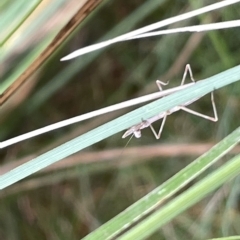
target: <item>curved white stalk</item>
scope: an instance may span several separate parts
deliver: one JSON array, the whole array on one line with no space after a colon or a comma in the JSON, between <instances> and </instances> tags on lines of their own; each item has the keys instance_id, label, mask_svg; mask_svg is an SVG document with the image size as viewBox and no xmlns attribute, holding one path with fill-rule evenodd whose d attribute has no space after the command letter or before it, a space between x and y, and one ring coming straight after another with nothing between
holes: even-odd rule
<instances>
[{"instance_id":1,"label":"curved white stalk","mask_svg":"<svg viewBox=\"0 0 240 240\"><path fill-rule=\"evenodd\" d=\"M128 40L137 36L157 29L180 21L185 20L198 15L218 9L222 8L235 3L240 2L240 0L226 0L224 1L218 2L214 4L206 6L202 8L186 13L170 18L166 19L150 25L144 27L127 33L106 41L95 44L79 49L60 59L62 61L69 60L84 54L97 50L115 43Z\"/></svg>"}]
</instances>

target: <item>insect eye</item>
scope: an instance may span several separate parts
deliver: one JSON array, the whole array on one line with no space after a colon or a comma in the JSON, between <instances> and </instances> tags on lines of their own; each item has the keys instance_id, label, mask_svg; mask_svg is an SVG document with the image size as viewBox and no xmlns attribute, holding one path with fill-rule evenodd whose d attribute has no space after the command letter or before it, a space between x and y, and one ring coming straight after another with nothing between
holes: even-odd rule
<instances>
[{"instance_id":1,"label":"insect eye","mask_svg":"<svg viewBox=\"0 0 240 240\"><path fill-rule=\"evenodd\" d=\"M141 136L141 131L137 130L139 131L135 131L134 134L134 135L136 138L140 138Z\"/></svg>"}]
</instances>

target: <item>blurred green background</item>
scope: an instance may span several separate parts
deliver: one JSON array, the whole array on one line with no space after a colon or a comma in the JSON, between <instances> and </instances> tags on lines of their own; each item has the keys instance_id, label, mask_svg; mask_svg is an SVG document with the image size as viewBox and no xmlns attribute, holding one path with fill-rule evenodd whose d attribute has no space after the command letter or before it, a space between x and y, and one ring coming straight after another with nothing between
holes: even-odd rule
<instances>
[{"instance_id":1,"label":"blurred green background","mask_svg":"<svg viewBox=\"0 0 240 240\"><path fill-rule=\"evenodd\" d=\"M83 21L71 37L54 53L0 109L1 141L56 122L158 90L154 80L170 81L169 87L180 85L185 65L190 62L195 80L203 79L239 64L240 48L239 50L240 33L238 28L201 33L186 33L122 42L66 62L59 62L60 58L77 49L97 42L103 39L108 39L138 28L216 2L212 1L135 0L129 1L112 0L103 2ZM239 104L240 82L215 92L219 120L216 124L183 112L176 112L168 118L160 140L156 140L149 129L144 130L140 139L132 139L129 143L118 134L68 158L0 192L0 239L80 239L110 219L173 175L237 127L240 119ZM15 81L18 77L41 52L83 3L75 0L56 0L52 1L4 1L0 2L1 28L0 40L1 44L1 93ZM151 239L202 239L215 236L240 234L239 195L239 178L237 178L159 230ZM63 143L130 110L126 109L51 132L1 150L0 155L0 175L11 168ZM237 19L240 11L240 3L226 8L178 23L170 27L176 27ZM193 104L192 108L208 115L213 115L209 95ZM161 126L159 121L155 126Z\"/></svg>"}]
</instances>

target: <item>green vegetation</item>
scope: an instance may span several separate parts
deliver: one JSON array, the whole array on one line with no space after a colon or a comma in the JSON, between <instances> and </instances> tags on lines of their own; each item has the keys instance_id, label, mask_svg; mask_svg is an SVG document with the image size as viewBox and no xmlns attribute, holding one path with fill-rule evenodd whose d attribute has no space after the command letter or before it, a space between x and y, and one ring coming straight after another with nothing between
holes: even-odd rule
<instances>
[{"instance_id":1,"label":"green vegetation","mask_svg":"<svg viewBox=\"0 0 240 240\"><path fill-rule=\"evenodd\" d=\"M0 108L1 141L56 122L158 90L154 80L170 81L166 88L180 85L186 63L190 63L196 80L207 79L187 89L138 108L126 109L92 119L30 139L1 150L0 185L0 239L112 239L117 237L125 239L209 239L232 236L239 236L239 192L240 152L238 144L240 139L239 121L240 117L239 105L240 87L239 47L240 37L237 28L201 33L182 33L118 43L67 62L59 62L60 58L77 49L126 32L212 3L212 1L201 1L202 6L195 1L150 0L144 1L116 1L105 1L88 16L61 47L50 56L38 70L34 71L27 80ZM0 24L4 30L0 33L1 49L1 66L0 93L5 95L5 90L17 82L79 8L74 1L55 1L50 4L40 1L25 2L3 1L0 5L0 12L3 20ZM129 143L121 137L125 129L159 112L164 111L199 96L206 95L189 107L207 115L213 115L209 93L214 90L219 121L214 123L181 111L168 117L160 140L156 140L149 129L143 130L141 139L132 138ZM240 3L175 24L176 27L237 19L240 8ZM153 125L158 127L160 122Z\"/></svg>"}]
</instances>

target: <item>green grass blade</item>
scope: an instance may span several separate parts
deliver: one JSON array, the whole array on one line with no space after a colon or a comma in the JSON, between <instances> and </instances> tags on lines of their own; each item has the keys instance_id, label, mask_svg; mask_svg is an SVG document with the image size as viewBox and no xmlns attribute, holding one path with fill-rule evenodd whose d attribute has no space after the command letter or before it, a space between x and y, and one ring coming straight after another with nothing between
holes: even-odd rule
<instances>
[{"instance_id":1,"label":"green grass blade","mask_svg":"<svg viewBox=\"0 0 240 240\"><path fill-rule=\"evenodd\" d=\"M87 236L84 240L97 239L102 239L115 237L116 235L125 230L126 226L132 225L140 216L142 217L147 214L155 207L162 203L163 201L172 196L178 191L185 186L191 181L198 176L205 170L211 166L234 147L240 140L240 127L233 132L212 148L207 152L198 158L192 163L190 164L167 181L158 187L121 213L111 220L97 229L97 230Z\"/></svg>"},{"instance_id":2,"label":"green grass blade","mask_svg":"<svg viewBox=\"0 0 240 240\"><path fill-rule=\"evenodd\" d=\"M80 136L50 151L45 153L38 157L16 168L0 177L0 189L2 189L56 162L102 140L128 128L131 126L140 122L142 118L147 119L161 112L167 111L175 106L180 105L195 98L202 96L214 90L222 87L239 80L240 78L240 66L238 66L199 82L185 90L176 93L153 102L107 123Z\"/></svg>"},{"instance_id":3,"label":"green grass blade","mask_svg":"<svg viewBox=\"0 0 240 240\"><path fill-rule=\"evenodd\" d=\"M38 47L35 48L24 57L22 59L19 63L18 66L15 71L13 71L11 75L7 76L1 84L0 87L0 94L3 94L6 90L8 88L12 85L15 81L30 65L41 53L51 41L53 37L53 35L48 35L43 41L36 46Z\"/></svg>"},{"instance_id":4,"label":"green grass blade","mask_svg":"<svg viewBox=\"0 0 240 240\"><path fill-rule=\"evenodd\" d=\"M23 12L19 12L23 19L15 25L11 31L7 33L2 37L4 40L2 44L1 51L1 58L2 62L6 62L14 56L14 62L10 68L3 72L1 78L3 79L0 84L0 94L4 94L10 87L13 83L17 81L20 76L33 64L35 60L41 57L41 53L45 50L67 21L69 17L67 18L55 27L50 30L40 38L37 41L37 37L39 34L39 29L44 29L41 27L45 24L48 24L50 18L65 4L65 0L59 0L57 1L53 1L45 6L45 8L38 6L39 10L35 8L35 15L33 10L37 5L42 5L37 2L26 12L26 9L22 7L18 9L18 6L13 5L12 9L13 13L17 10L24 10ZM18 47L23 45L24 46L28 43L29 39L32 39L31 43L32 45L27 48L22 46L22 51L17 51ZM21 30L21 21L24 21L24 20L29 23ZM31 14L30 10L33 11L30 22L28 19L30 12ZM7 15L6 21L9 21L9 15Z\"/></svg>"},{"instance_id":5,"label":"green grass blade","mask_svg":"<svg viewBox=\"0 0 240 240\"><path fill-rule=\"evenodd\" d=\"M41 1L39 0L28 1L22 0L18 0L20 1L15 1L10 4L7 8L2 10L1 13L1 18L0 27L1 31L0 36L0 46L2 46L7 40L17 29L28 17Z\"/></svg>"},{"instance_id":6,"label":"green grass blade","mask_svg":"<svg viewBox=\"0 0 240 240\"><path fill-rule=\"evenodd\" d=\"M197 183L182 194L177 197L161 209L160 209L121 237L118 239L124 240L141 239L145 239L161 227L179 214L199 201L212 191L227 181L235 177L239 174L240 170L240 155L233 158L223 166L218 169L214 172Z\"/></svg>"}]
</instances>

